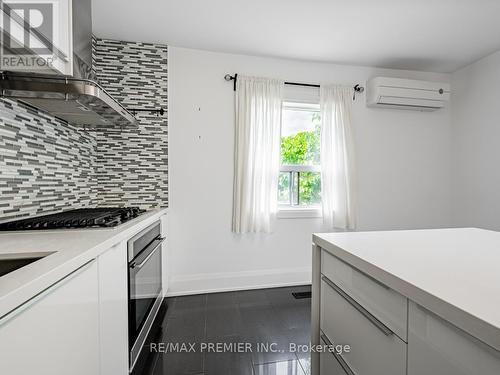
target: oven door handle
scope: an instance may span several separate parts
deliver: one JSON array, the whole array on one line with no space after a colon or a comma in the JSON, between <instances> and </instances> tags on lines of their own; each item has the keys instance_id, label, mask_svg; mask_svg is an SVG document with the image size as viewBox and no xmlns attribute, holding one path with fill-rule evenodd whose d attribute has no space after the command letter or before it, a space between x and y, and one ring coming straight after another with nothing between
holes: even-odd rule
<instances>
[{"instance_id":1,"label":"oven door handle","mask_svg":"<svg viewBox=\"0 0 500 375\"><path fill-rule=\"evenodd\" d=\"M163 237L158 239L159 241L154 248L148 255L145 259L138 264L135 262L133 262L130 264L130 268L133 269L138 268L138 269L142 268L147 261L152 257L157 250L162 244L165 240L167 238Z\"/></svg>"}]
</instances>

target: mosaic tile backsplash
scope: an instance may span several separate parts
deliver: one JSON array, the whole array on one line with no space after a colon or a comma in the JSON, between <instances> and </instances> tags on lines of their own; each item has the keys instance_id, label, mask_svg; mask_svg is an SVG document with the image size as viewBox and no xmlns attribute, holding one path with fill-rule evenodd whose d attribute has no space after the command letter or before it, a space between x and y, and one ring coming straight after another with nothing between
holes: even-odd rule
<instances>
[{"instance_id":1,"label":"mosaic tile backsplash","mask_svg":"<svg viewBox=\"0 0 500 375\"><path fill-rule=\"evenodd\" d=\"M59 211L70 206L83 207L96 205L95 189L93 187L95 172L97 141L95 134L83 130L64 123L50 116L13 102L0 100L0 217L2 221L19 216L30 216Z\"/></svg>"},{"instance_id":2,"label":"mosaic tile backsplash","mask_svg":"<svg viewBox=\"0 0 500 375\"><path fill-rule=\"evenodd\" d=\"M124 202L144 208L168 205L168 161L167 96L167 46L143 43L123 42L101 39L96 39L94 45L94 67L99 81L108 92L127 108L152 109L164 108L165 114L161 117L153 113L138 112L136 116L139 122L139 129L110 129L97 131L97 194L100 204L116 205Z\"/></svg>"},{"instance_id":3,"label":"mosaic tile backsplash","mask_svg":"<svg viewBox=\"0 0 500 375\"><path fill-rule=\"evenodd\" d=\"M168 141L167 116L158 117L154 114L138 113L139 128L126 130L111 129L89 130L67 124L49 115L13 101L0 99L0 221L51 213L71 208L117 205L136 205L145 209L168 206ZM126 107L141 108L164 108L167 114L167 47L162 45L94 39L94 68L102 85Z\"/></svg>"}]
</instances>

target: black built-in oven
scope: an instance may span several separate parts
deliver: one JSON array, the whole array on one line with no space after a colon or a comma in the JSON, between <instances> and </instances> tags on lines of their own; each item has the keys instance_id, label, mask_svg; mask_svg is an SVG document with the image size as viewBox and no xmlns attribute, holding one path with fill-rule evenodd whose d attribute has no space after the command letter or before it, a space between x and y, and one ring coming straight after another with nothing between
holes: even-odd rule
<instances>
[{"instance_id":1,"label":"black built-in oven","mask_svg":"<svg viewBox=\"0 0 500 375\"><path fill-rule=\"evenodd\" d=\"M128 241L128 268L129 290L129 341L130 357L129 366L131 371L136 363L163 299L162 284L162 244L165 239L161 235L161 223L158 221L145 229Z\"/></svg>"}]
</instances>

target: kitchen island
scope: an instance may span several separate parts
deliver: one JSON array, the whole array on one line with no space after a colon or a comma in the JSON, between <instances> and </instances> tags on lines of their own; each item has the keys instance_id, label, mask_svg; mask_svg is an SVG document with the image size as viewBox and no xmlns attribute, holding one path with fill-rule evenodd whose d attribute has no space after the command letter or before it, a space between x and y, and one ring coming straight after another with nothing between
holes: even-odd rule
<instances>
[{"instance_id":1,"label":"kitchen island","mask_svg":"<svg viewBox=\"0 0 500 375\"><path fill-rule=\"evenodd\" d=\"M413 375L436 374L500 374L500 233L472 228L315 234L313 238L312 344L348 344L352 348L349 353L312 354L312 372L317 375L336 374L404 374Z\"/></svg>"}]
</instances>

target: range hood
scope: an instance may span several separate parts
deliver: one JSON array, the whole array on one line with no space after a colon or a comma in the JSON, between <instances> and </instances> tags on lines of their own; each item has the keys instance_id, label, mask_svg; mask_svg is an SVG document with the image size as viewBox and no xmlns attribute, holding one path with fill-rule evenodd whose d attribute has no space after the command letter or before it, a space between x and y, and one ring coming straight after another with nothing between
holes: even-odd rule
<instances>
[{"instance_id":1,"label":"range hood","mask_svg":"<svg viewBox=\"0 0 500 375\"><path fill-rule=\"evenodd\" d=\"M0 82L3 97L15 99L31 106L49 113L58 118L75 125L82 125L94 127L114 125L123 126L133 126L137 124L135 117L113 98L95 81L82 79L58 77L29 75L23 75L16 73L3 73Z\"/></svg>"},{"instance_id":2,"label":"range hood","mask_svg":"<svg viewBox=\"0 0 500 375\"><path fill-rule=\"evenodd\" d=\"M17 100L48 113L71 124L94 127L119 126L137 126L137 120L128 110L117 101L98 83L92 68L92 33L91 0L68 0L68 14L66 14L70 36L69 53L73 59L59 59L60 65L58 70L53 67L44 71L28 71L24 69L20 71L2 71L0 79L0 88L2 97ZM30 33L36 33L35 37L39 40L47 41L44 35L30 29ZM7 12L9 7L4 4L3 13ZM19 17L13 12L9 12L10 17ZM23 19L14 21L23 24Z\"/></svg>"}]
</instances>

